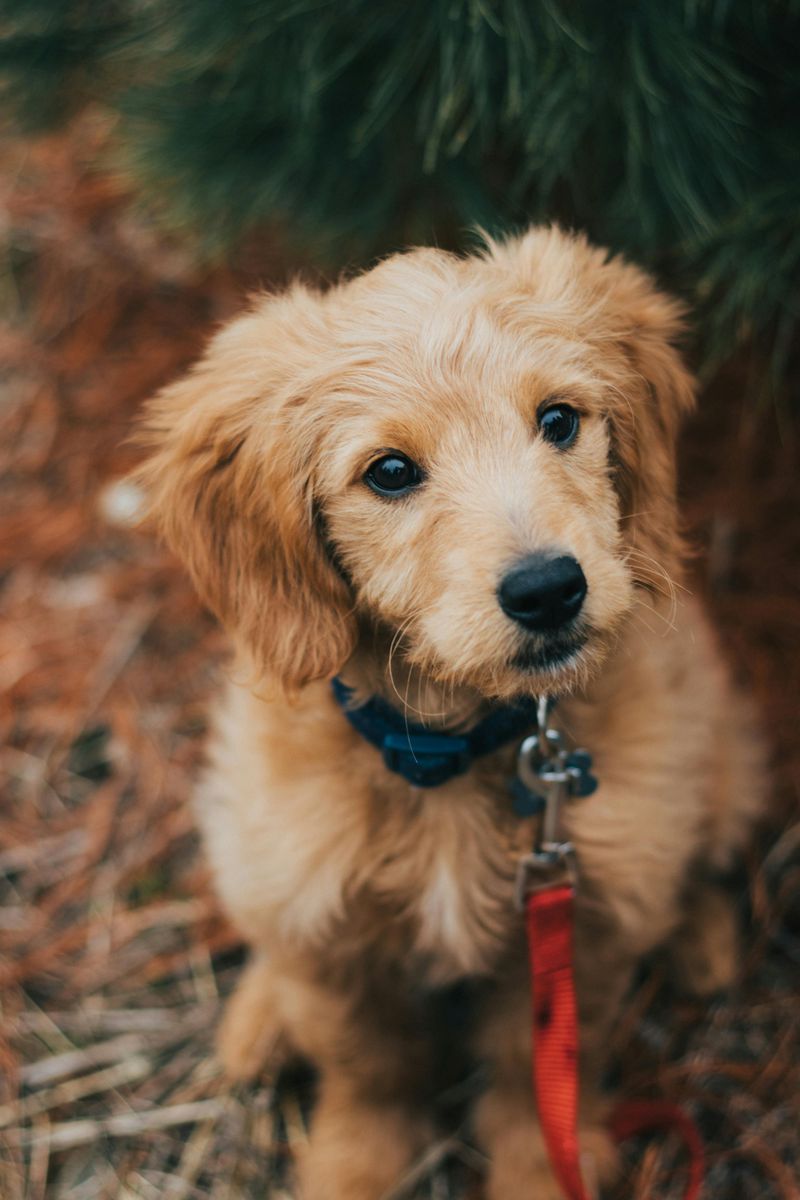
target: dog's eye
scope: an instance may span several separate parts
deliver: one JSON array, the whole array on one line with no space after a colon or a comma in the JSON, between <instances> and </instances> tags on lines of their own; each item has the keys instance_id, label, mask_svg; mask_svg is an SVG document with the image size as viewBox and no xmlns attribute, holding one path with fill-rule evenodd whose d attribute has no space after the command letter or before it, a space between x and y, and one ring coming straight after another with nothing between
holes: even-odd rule
<instances>
[{"instance_id":1,"label":"dog's eye","mask_svg":"<svg viewBox=\"0 0 800 1200\"><path fill-rule=\"evenodd\" d=\"M395 497L405 494L422 483L422 473L419 467L405 455L392 451L374 462L365 473L364 480L371 489L380 495Z\"/></svg>"},{"instance_id":2,"label":"dog's eye","mask_svg":"<svg viewBox=\"0 0 800 1200\"><path fill-rule=\"evenodd\" d=\"M577 435L579 427L579 415L575 409L565 404L554 404L544 409L539 415L539 427L545 440L549 442L560 449L565 449L572 445Z\"/></svg>"}]
</instances>

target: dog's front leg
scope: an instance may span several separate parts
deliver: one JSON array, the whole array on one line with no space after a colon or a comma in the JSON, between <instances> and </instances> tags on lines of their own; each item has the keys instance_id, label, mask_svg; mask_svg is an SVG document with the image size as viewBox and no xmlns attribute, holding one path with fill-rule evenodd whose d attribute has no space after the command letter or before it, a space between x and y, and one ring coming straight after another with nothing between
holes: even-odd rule
<instances>
[{"instance_id":1,"label":"dog's front leg","mask_svg":"<svg viewBox=\"0 0 800 1200\"><path fill-rule=\"evenodd\" d=\"M532 1011L524 948L520 947L519 966L500 981L487 999L478 1032L477 1051L489 1069L489 1083L475 1110L475 1135L490 1159L487 1190L488 1200L507 1200L511 1196L531 1195L540 1200L564 1200L562 1192L553 1175L535 1107L531 1072L532 1050ZM609 1030L630 975L630 966L609 949L601 969L579 968L581 1067L581 1110L578 1127L581 1155L586 1174L600 1183L610 1182L617 1172L618 1154L602 1122L607 1104L602 1101L598 1087Z\"/></svg>"},{"instance_id":2,"label":"dog's front leg","mask_svg":"<svg viewBox=\"0 0 800 1200\"><path fill-rule=\"evenodd\" d=\"M233 994L228 1001L216 1037L217 1055L229 1080L235 1082L254 1079L268 1062L274 1073L282 1066L288 1050L284 1026L278 1010L274 968L267 954L257 951L249 961Z\"/></svg>"},{"instance_id":3,"label":"dog's front leg","mask_svg":"<svg viewBox=\"0 0 800 1200\"><path fill-rule=\"evenodd\" d=\"M301 1200L382 1200L396 1188L408 1170L433 1137L433 1123L423 1103L429 1087L430 1064L426 1039L414 1029L413 1013L404 1010L398 996L351 981L348 989L324 986L319 980L285 976L280 980L281 1002L291 1042L319 1068L321 1077L317 1102L312 1113L309 1143L298 1164Z\"/></svg>"},{"instance_id":4,"label":"dog's front leg","mask_svg":"<svg viewBox=\"0 0 800 1200\"><path fill-rule=\"evenodd\" d=\"M383 1200L393 1193L432 1137L432 1130L405 1100L375 1095L347 1072L328 1067L323 1072L319 1100L312 1116L312 1126L308 1147L299 1164L300 1195L303 1200Z\"/></svg>"},{"instance_id":5,"label":"dog's front leg","mask_svg":"<svg viewBox=\"0 0 800 1200\"><path fill-rule=\"evenodd\" d=\"M551 1170L535 1107L531 1075L531 1014L530 993L524 973L520 971L499 983L486 1002L479 1030L477 1049L489 1072L488 1088L477 1102L474 1119L476 1139L489 1157L487 1200L507 1200L511 1197L531 1196L539 1200L564 1200Z\"/></svg>"}]
</instances>

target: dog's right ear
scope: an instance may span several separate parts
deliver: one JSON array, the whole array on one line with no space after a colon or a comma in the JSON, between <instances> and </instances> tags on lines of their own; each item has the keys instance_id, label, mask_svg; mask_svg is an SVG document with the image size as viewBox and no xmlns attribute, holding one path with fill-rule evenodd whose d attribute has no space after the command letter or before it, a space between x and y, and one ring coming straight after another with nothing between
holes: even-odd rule
<instances>
[{"instance_id":1,"label":"dog's right ear","mask_svg":"<svg viewBox=\"0 0 800 1200\"><path fill-rule=\"evenodd\" d=\"M212 342L203 359L182 380L166 388L148 405L140 439L151 452L132 478L144 489L146 510L176 554L186 563L201 597L246 648L260 674L289 691L337 673L352 651L356 635L348 588L327 557L315 520L314 451L303 416L305 400L298 382L311 354L322 355L323 326L318 298L301 287L282 296L261 301L252 312L229 325Z\"/></svg>"}]
</instances>

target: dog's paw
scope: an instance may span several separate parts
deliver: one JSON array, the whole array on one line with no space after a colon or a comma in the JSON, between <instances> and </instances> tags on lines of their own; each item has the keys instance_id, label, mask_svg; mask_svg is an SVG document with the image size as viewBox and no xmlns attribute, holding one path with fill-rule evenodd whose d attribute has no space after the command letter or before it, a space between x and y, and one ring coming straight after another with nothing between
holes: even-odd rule
<instances>
[{"instance_id":1,"label":"dog's paw","mask_svg":"<svg viewBox=\"0 0 800 1200\"><path fill-rule=\"evenodd\" d=\"M494 1163L490 1168L487 1181L486 1200L506 1200L513 1196L529 1196L536 1200L564 1200L564 1193L548 1161L540 1161L524 1165L517 1161L504 1159ZM620 1154L609 1135L604 1130L592 1130L581 1134L580 1166L589 1196L597 1195L600 1188L611 1186L618 1178L620 1171Z\"/></svg>"},{"instance_id":2,"label":"dog's paw","mask_svg":"<svg viewBox=\"0 0 800 1200\"><path fill-rule=\"evenodd\" d=\"M531 1131L518 1127L495 1142L487 1174L485 1192L486 1200L508 1200L512 1197L529 1197L533 1200L563 1200L563 1192L556 1180L543 1147L538 1138L531 1138Z\"/></svg>"},{"instance_id":3,"label":"dog's paw","mask_svg":"<svg viewBox=\"0 0 800 1200\"><path fill-rule=\"evenodd\" d=\"M740 944L737 919L733 903L725 892L710 885L694 892L687 919L673 938L670 949L678 983L685 991L700 997L707 997L728 987L735 981L738 971Z\"/></svg>"},{"instance_id":4,"label":"dog's paw","mask_svg":"<svg viewBox=\"0 0 800 1200\"><path fill-rule=\"evenodd\" d=\"M478 1142L485 1151L489 1160L485 1192L486 1200L508 1200L512 1197L530 1197L534 1200L563 1200L563 1192L555 1177L542 1130L532 1102L532 1095L489 1090L479 1101L475 1114L475 1130ZM581 1171L590 1195L596 1195L600 1188L613 1184L619 1175L621 1158L606 1125L610 1100L591 1095L584 1097L578 1132Z\"/></svg>"},{"instance_id":5,"label":"dog's paw","mask_svg":"<svg viewBox=\"0 0 800 1200\"><path fill-rule=\"evenodd\" d=\"M585 1089L581 1099L581 1111L578 1130L581 1166L590 1195L594 1195L600 1188L607 1188L616 1183L621 1172L622 1160L617 1144L609 1131L610 1120L617 1103L617 1098L606 1093L598 1093L591 1089Z\"/></svg>"},{"instance_id":6,"label":"dog's paw","mask_svg":"<svg viewBox=\"0 0 800 1200\"><path fill-rule=\"evenodd\" d=\"M264 960L255 959L246 969L236 990L228 1001L216 1035L216 1053L229 1082L245 1082L254 1080L268 1061L276 1072L287 1059L289 1050L275 1006L268 965Z\"/></svg>"},{"instance_id":7,"label":"dog's paw","mask_svg":"<svg viewBox=\"0 0 800 1200\"><path fill-rule=\"evenodd\" d=\"M621 1170L621 1156L618 1148L607 1129L601 1126L588 1127L579 1130L579 1140L582 1172L587 1183L590 1196L594 1194L601 1188L611 1187L617 1180Z\"/></svg>"},{"instance_id":8,"label":"dog's paw","mask_svg":"<svg viewBox=\"0 0 800 1200\"><path fill-rule=\"evenodd\" d=\"M300 1200L387 1200L391 1196L403 1194L421 1162L426 1149L435 1136L432 1122L399 1106L383 1105L362 1105L331 1098L323 1094L319 1107L312 1117L310 1140L298 1163L298 1187Z\"/></svg>"},{"instance_id":9,"label":"dog's paw","mask_svg":"<svg viewBox=\"0 0 800 1200\"><path fill-rule=\"evenodd\" d=\"M556 1179L538 1126L521 1123L494 1137L486 1186L486 1200L505 1200L517 1196L529 1196L538 1200L563 1200L563 1191ZM620 1155L608 1131L601 1126L581 1127L579 1134L581 1172L591 1195L614 1182L620 1173Z\"/></svg>"}]
</instances>

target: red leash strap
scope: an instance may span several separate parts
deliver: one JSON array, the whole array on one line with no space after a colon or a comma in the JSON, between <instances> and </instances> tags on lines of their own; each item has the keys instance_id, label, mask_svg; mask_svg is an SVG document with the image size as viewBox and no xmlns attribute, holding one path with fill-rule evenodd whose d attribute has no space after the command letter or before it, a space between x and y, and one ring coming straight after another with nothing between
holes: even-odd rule
<instances>
[{"instance_id":1,"label":"red leash strap","mask_svg":"<svg viewBox=\"0 0 800 1200\"><path fill-rule=\"evenodd\" d=\"M578 1025L573 973L573 915L574 891L570 883L565 883L531 892L526 898L526 921L532 988L533 1022L533 1081L540 1123L554 1172L568 1200L589 1200L580 1172L577 1132L578 1102Z\"/></svg>"},{"instance_id":2,"label":"red leash strap","mask_svg":"<svg viewBox=\"0 0 800 1200\"><path fill-rule=\"evenodd\" d=\"M533 1023L533 1080L539 1119L553 1170L568 1200L590 1200L581 1175L578 1136L578 1021L573 969L573 926L574 888L567 882L529 892L525 899L525 908L532 991ZM667 1102L641 1100L624 1103L613 1114L610 1127L616 1141L655 1129L673 1129L681 1134L690 1154L689 1176L684 1200L697 1200L703 1184L703 1145L695 1125L681 1109Z\"/></svg>"}]
</instances>

